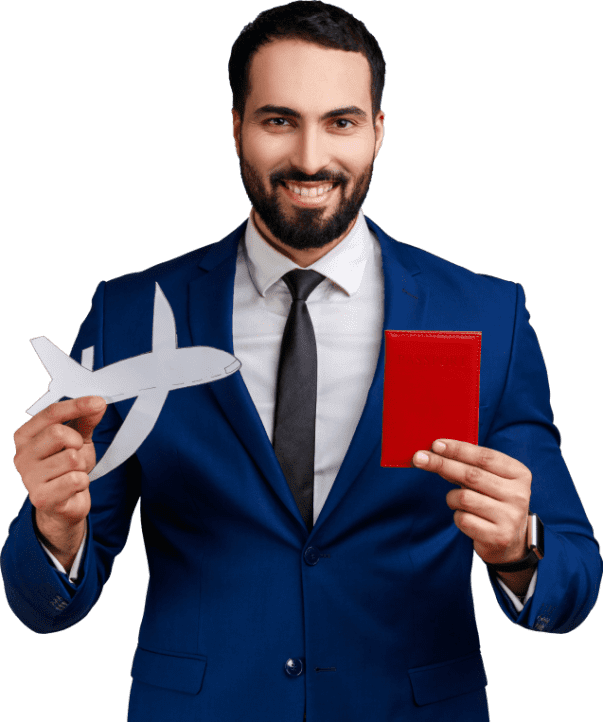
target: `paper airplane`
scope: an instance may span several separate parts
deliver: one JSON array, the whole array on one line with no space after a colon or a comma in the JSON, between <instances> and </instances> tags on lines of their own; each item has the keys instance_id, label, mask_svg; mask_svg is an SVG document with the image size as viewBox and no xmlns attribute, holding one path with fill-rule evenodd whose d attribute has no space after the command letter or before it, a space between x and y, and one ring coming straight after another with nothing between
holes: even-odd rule
<instances>
[{"instance_id":1,"label":"paper airplane","mask_svg":"<svg viewBox=\"0 0 603 722\"><path fill-rule=\"evenodd\" d=\"M225 378L238 370L242 363L228 352L205 346L178 348L175 320L171 307L158 283L156 283L153 316L152 351L108 365L96 371L92 371L94 346L83 350L80 365L43 336L33 339L31 343L51 377L49 390L26 412L32 416L63 397L74 398L91 395L100 396L108 403L137 397L127 416L104 455L88 476L92 481L111 471L133 455L152 430L170 390L208 383Z\"/></svg>"}]
</instances>

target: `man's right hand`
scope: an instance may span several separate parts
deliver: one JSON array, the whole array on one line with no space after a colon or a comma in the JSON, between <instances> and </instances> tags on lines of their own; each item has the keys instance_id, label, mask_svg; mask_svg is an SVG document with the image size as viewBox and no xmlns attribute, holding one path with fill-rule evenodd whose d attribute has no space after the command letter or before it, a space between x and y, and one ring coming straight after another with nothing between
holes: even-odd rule
<instances>
[{"instance_id":1,"label":"man's right hand","mask_svg":"<svg viewBox=\"0 0 603 722\"><path fill-rule=\"evenodd\" d=\"M103 417L107 404L100 396L88 396L54 403L35 415L15 432L14 438L16 449L14 462L29 493L30 500L35 509L35 523L40 534L51 552L68 572L71 567L85 533L86 519L91 505L88 475L96 464L95 450L92 441L92 432Z\"/></svg>"}]
</instances>

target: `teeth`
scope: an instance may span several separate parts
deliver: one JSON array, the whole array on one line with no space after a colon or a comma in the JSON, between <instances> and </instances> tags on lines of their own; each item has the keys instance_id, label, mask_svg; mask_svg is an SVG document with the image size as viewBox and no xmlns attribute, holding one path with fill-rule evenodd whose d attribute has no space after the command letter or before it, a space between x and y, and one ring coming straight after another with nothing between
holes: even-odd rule
<instances>
[{"instance_id":1,"label":"teeth","mask_svg":"<svg viewBox=\"0 0 603 722\"><path fill-rule=\"evenodd\" d=\"M317 195L321 195L325 193L330 190L333 186L333 184L327 184L329 185L320 186L317 188L311 188L309 194L310 196L314 195L313 191L315 191Z\"/></svg>"},{"instance_id":2,"label":"teeth","mask_svg":"<svg viewBox=\"0 0 603 722\"><path fill-rule=\"evenodd\" d=\"M313 187L309 188L305 187L301 187L288 183L286 183L287 188L291 191L302 196L316 197L323 194L328 191L332 189L333 184L324 185L317 187Z\"/></svg>"}]
</instances>

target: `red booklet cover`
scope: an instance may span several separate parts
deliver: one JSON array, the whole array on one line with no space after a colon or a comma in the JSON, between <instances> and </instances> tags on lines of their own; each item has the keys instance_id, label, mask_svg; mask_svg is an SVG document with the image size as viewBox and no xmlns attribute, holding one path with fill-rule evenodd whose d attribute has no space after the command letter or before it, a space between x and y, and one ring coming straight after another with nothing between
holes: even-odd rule
<instances>
[{"instance_id":1,"label":"red booklet cover","mask_svg":"<svg viewBox=\"0 0 603 722\"><path fill-rule=\"evenodd\" d=\"M429 450L436 438L449 438L478 444L479 384L481 347L481 332L429 331L385 331L385 365L381 467L412 467L412 457L419 449Z\"/></svg>"}]
</instances>

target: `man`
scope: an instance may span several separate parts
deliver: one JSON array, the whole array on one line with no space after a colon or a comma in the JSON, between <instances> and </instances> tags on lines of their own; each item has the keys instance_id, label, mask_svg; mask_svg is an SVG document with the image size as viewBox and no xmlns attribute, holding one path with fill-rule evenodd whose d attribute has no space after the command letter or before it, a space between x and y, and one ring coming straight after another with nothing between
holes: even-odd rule
<instances>
[{"instance_id":1,"label":"man","mask_svg":"<svg viewBox=\"0 0 603 722\"><path fill-rule=\"evenodd\" d=\"M134 349L148 341L148 328L136 328L154 276L166 284L180 330L190 312L191 338L180 345L201 342L227 348L231 319L235 351L243 362L245 386L221 384L188 402L173 397L150 444L123 469L92 486L93 509L87 529L87 472L93 465L92 447L56 424L83 414L75 425L85 441L103 414L70 401L22 427L17 438L18 465L34 502L39 531L63 567L70 570L87 530L78 585L45 598L11 597L14 610L37 632L71 625L85 614L101 592L94 576L106 577L114 555L124 543L131 511L142 489L142 509L151 573L151 586L136 659L131 718L165 719L169 708L175 716L269 719L301 713L305 701L310 718L385 719L432 713L448 719L486 719L484 684L467 585L472 547L485 562L513 562L524 556L530 485L549 525L547 555L536 570L492 576L494 590L507 615L527 627L562 632L579 624L594 601L601 565L588 523L554 444L555 435L543 396L544 369L522 305L522 291L454 269L419 252L401 251L374 225L358 214L383 137L383 119L367 56L289 37L262 45L250 60L248 94L235 98L234 131L245 186L254 206L250 224L208 251L133 278L101 286L74 349L74 357L91 344L104 353L99 366L136 353ZM377 449L367 444L378 411L379 345L383 323L388 328L431 328L433 323L483 324L484 340L499 332L482 371L483 434L500 450L485 457L473 447L448 442L448 452L429 452L428 466L454 482L475 482L478 494L462 494L441 479L426 489L426 472L380 470ZM261 340L250 305L264 333L286 298L284 284L268 276L279 266L321 269L330 281L320 302L340 303L337 315L345 316L344 300L357 294L361 347L347 401L363 415L347 422L338 413L319 429L327 410L317 407L317 460L313 515L314 535L308 538L289 490L267 446L273 410L277 355L273 329ZM570 593L591 600L582 611L561 593L553 570L577 550L585 575ZM7 586L16 596L14 552L21 530L30 532L29 547L44 555L33 535L32 508L26 505L2 558ZM224 674L244 649L253 650L259 670L243 675L241 699L221 697L233 680ZM319 354L328 359L329 334L337 333L345 351L345 326L321 325L320 313L315 319ZM571 522L563 524L545 492L542 455ZM97 448L106 446L120 419L110 407L98 427ZM274 660L284 646L305 640L306 650L288 658L274 678ZM359 688L358 668L366 658L370 693ZM428 287L438 314L432 319L424 306ZM185 280L194 302L189 313L180 290ZM328 378L335 387L346 382L336 367ZM51 588L62 580L39 567ZM283 594L286 617L273 606ZM82 486L67 492L57 488L73 481ZM402 580L413 588L411 598L398 587ZM81 474L61 481L61 474L75 468ZM466 476L481 463L486 474ZM492 351L516 353L500 361ZM235 564L241 543L245 565ZM346 269L363 266L354 280ZM385 307L376 301L383 283ZM509 454L533 461L532 469ZM51 484L57 489L53 502L47 498ZM430 616L421 614L427 604L435 605ZM235 597L243 590L245 612ZM527 375L537 389L522 386ZM266 684L275 696L265 700Z\"/></svg>"}]
</instances>

